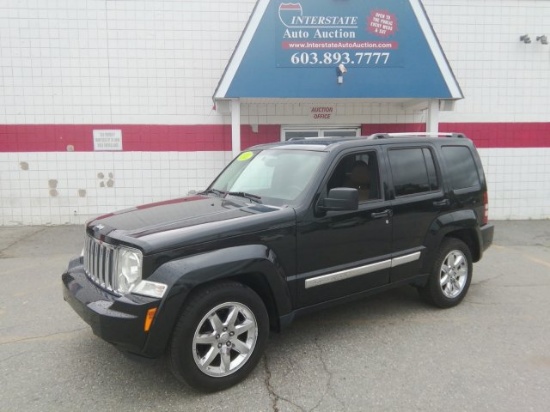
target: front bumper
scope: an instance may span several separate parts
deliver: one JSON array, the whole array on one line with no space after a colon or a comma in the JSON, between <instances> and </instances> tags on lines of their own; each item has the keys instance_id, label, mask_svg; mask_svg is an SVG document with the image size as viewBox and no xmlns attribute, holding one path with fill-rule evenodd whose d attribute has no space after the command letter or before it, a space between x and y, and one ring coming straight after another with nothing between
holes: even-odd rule
<instances>
[{"instance_id":1,"label":"front bumper","mask_svg":"<svg viewBox=\"0 0 550 412\"><path fill-rule=\"evenodd\" d=\"M89 280L79 259L75 259L71 262L67 271L62 275L63 291L63 297L83 320L91 326L93 333L104 340L113 344L124 350L147 357L146 346L148 335L144 330L145 317L148 309L160 306L160 299L131 295L118 297L103 290Z\"/></svg>"}]
</instances>

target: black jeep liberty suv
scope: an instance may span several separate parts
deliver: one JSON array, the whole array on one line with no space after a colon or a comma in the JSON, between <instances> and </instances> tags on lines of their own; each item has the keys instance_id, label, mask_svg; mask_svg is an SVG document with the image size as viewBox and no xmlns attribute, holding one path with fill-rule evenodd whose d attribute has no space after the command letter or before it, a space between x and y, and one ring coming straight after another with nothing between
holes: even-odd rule
<instances>
[{"instance_id":1,"label":"black jeep liberty suv","mask_svg":"<svg viewBox=\"0 0 550 412\"><path fill-rule=\"evenodd\" d=\"M187 197L141 206L101 216L87 223L83 255L71 261L62 277L64 298L91 327L96 335L126 351L146 357L158 357L166 353L175 376L202 391L222 390L244 379L257 364L266 345L270 330L279 330L290 323L294 317L324 307L404 285L413 285L425 301L444 309L458 304L466 295L472 278L473 262L480 260L485 249L492 243L494 227L488 223L488 202L486 182L480 159L472 142L461 134L431 136L378 134L362 138L325 138L259 145L243 152L230 163L204 192Z\"/></svg>"}]
</instances>

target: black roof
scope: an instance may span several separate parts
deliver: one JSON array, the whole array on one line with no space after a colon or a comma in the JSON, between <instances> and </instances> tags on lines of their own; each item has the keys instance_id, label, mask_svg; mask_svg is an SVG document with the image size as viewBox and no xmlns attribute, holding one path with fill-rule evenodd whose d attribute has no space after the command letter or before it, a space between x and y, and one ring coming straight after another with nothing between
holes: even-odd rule
<instances>
[{"instance_id":1,"label":"black roof","mask_svg":"<svg viewBox=\"0 0 550 412\"><path fill-rule=\"evenodd\" d=\"M464 135L455 133L446 135L442 138L421 136L413 132L409 134L390 135L381 133L368 136L348 137L324 137L314 138L292 139L288 141L263 144L248 148L252 150L275 149L323 151L330 151L336 148L349 147L356 147L367 146L377 144L406 143L424 143L445 140L446 144L450 141L464 143L465 140L470 141Z\"/></svg>"}]
</instances>

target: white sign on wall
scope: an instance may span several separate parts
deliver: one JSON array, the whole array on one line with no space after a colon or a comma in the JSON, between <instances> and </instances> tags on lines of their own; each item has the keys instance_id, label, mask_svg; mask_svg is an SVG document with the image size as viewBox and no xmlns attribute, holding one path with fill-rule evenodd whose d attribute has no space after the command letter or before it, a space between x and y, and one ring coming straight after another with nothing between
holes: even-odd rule
<instances>
[{"instance_id":1,"label":"white sign on wall","mask_svg":"<svg viewBox=\"0 0 550 412\"><path fill-rule=\"evenodd\" d=\"M121 130L93 130L94 151L122 151L122 134Z\"/></svg>"}]
</instances>

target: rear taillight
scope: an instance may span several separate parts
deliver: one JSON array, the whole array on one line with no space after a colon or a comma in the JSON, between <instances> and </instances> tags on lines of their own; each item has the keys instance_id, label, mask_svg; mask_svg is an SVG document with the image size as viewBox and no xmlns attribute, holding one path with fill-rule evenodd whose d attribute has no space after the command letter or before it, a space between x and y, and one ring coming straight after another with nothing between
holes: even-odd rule
<instances>
[{"instance_id":1,"label":"rear taillight","mask_svg":"<svg viewBox=\"0 0 550 412\"><path fill-rule=\"evenodd\" d=\"M482 220L483 225L487 224L488 222L488 213L489 209L488 200L488 194L486 190L483 194L483 203L484 207L483 222Z\"/></svg>"}]
</instances>

